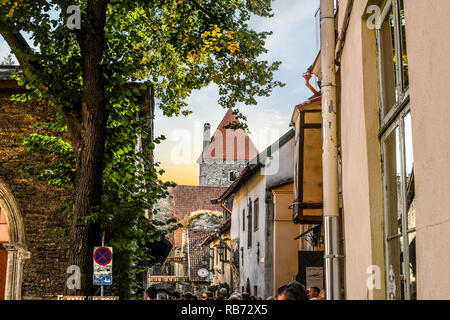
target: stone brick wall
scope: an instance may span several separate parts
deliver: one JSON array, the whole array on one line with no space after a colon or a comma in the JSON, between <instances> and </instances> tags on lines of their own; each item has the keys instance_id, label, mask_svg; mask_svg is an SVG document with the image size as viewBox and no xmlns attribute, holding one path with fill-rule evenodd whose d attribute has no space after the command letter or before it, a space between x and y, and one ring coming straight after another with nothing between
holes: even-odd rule
<instances>
[{"instance_id":1,"label":"stone brick wall","mask_svg":"<svg viewBox=\"0 0 450 320\"><path fill-rule=\"evenodd\" d=\"M231 160L209 159L205 159L199 164L200 169L199 182L200 186L214 186L227 187L233 182L229 180L229 173L232 171L236 172L236 178L245 167L247 160Z\"/></svg>"},{"instance_id":2,"label":"stone brick wall","mask_svg":"<svg viewBox=\"0 0 450 320\"><path fill-rule=\"evenodd\" d=\"M9 101L9 92L0 91L0 179L9 187L19 206L23 216L26 246L31 255L25 262L23 272L22 299L52 299L63 292L67 276L65 272L67 265L69 241L67 237L50 233L52 229L65 225L64 214L62 203L70 197L70 190L65 190L49 185L45 182L40 182L17 171L20 166L44 163L47 159L27 153L18 138L37 131L33 126L37 121L52 121L55 110L42 103L33 102L17 103Z\"/></svg>"}]
</instances>

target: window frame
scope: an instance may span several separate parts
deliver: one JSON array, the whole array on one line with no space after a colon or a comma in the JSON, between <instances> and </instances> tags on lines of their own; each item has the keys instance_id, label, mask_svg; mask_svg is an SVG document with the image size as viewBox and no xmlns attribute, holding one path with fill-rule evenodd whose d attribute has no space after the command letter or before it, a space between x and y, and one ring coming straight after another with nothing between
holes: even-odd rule
<instances>
[{"instance_id":1,"label":"window frame","mask_svg":"<svg viewBox=\"0 0 450 320\"><path fill-rule=\"evenodd\" d=\"M256 198L253 202L253 217L254 215L253 222L253 231L255 232L259 230L259 198Z\"/></svg>"},{"instance_id":2,"label":"window frame","mask_svg":"<svg viewBox=\"0 0 450 320\"><path fill-rule=\"evenodd\" d=\"M411 300L411 282L409 270L410 259L409 246L409 235L416 232L416 227L408 228L408 215L406 194L407 194L406 186L407 178L406 166L405 119L410 112L410 107L408 104L400 113L398 117L384 133L381 138L382 151L383 193L384 240L385 256L386 280L386 290L389 289L390 251L389 252L390 241L395 239L401 237L403 250L401 251L403 255L403 260L401 264L405 284L403 288L404 300ZM385 161L387 152L386 149L386 139L398 128L399 137L400 159L400 164L401 168L400 173L401 212L401 223L402 229L400 233L390 234L387 221L392 218L389 215L390 210L389 205L389 199L386 193L387 184L386 165ZM389 293L387 292L387 297Z\"/></svg>"},{"instance_id":3,"label":"window frame","mask_svg":"<svg viewBox=\"0 0 450 320\"><path fill-rule=\"evenodd\" d=\"M384 6L376 26L377 57L379 81L380 125L379 137L381 145L381 159L383 182L383 206L384 240L386 297L389 297L390 242L401 236L403 251L401 251L403 258L400 264L404 279L403 293L401 286L399 289L402 293L405 300L411 300L411 282L409 268L410 261L409 246L409 235L417 230L415 227L408 229L408 216L406 200L406 183L407 179L406 164L405 117L409 114L411 116L409 87L404 86L405 80L404 73L401 38L402 34L402 27L400 19L400 0L387 0ZM401 217L401 223L402 229L400 233L394 234L389 234L388 222L390 218L389 196L386 192L388 183L386 161L387 152L386 141L398 127L400 155L400 167ZM395 66L395 74L396 78L395 89L396 100L393 106L386 106L384 102L384 87L383 60L381 44L381 28L386 19L390 18L391 9L393 11L394 21L394 57L398 62ZM385 112L390 107L389 112Z\"/></svg>"},{"instance_id":4,"label":"window frame","mask_svg":"<svg viewBox=\"0 0 450 320\"><path fill-rule=\"evenodd\" d=\"M400 26L400 0L387 0L384 6L381 14L376 24L377 59L378 63L379 83L380 116L380 132L379 137L389 128L409 102L410 93L409 88L403 89L403 85L405 81L403 75L401 41L401 36L402 32ZM386 19L389 19L389 15L393 8L394 22L394 42L395 58L397 62L395 71L396 79L395 89L396 95L396 103L392 106L386 106L384 102L383 81L383 67L381 53L381 45L380 40L381 28ZM385 112L388 108L388 107L392 107L386 114Z\"/></svg>"}]
</instances>

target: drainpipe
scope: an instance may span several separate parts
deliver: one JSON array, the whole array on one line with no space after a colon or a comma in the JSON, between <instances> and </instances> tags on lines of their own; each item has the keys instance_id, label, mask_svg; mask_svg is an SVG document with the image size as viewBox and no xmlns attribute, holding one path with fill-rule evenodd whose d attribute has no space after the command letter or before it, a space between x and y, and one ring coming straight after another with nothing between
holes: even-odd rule
<instances>
[{"instance_id":1,"label":"drainpipe","mask_svg":"<svg viewBox=\"0 0 450 320\"><path fill-rule=\"evenodd\" d=\"M310 80L312 77L312 73L311 75L310 70L308 70L303 76L303 77L306 81L306 85L313 93L315 95L318 93L316 89L310 84Z\"/></svg>"},{"instance_id":2,"label":"drainpipe","mask_svg":"<svg viewBox=\"0 0 450 320\"><path fill-rule=\"evenodd\" d=\"M188 276L188 281L192 280L191 279L190 266L190 249L189 232L189 228L186 228L187 232L187 256Z\"/></svg>"},{"instance_id":3,"label":"drainpipe","mask_svg":"<svg viewBox=\"0 0 450 320\"><path fill-rule=\"evenodd\" d=\"M321 0L320 4L321 18L321 59L322 81L321 92L322 90L322 111L323 143L322 157L323 171L323 201L324 207L323 211L324 233L325 253L324 257L325 271L325 282L326 296L327 300L340 300L341 296L340 292L341 288L339 258L339 220L338 189L338 145L337 136L336 81L335 58L335 35L334 0Z\"/></svg>"},{"instance_id":4,"label":"drainpipe","mask_svg":"<svg viewBox=\"0 0 450 320\"><path fill-rule=\"evenodd\" d=\"M218 200L218 203L220 207L224 210L231 216L232 214L232 212L223 205L223 200Z\"/></svg>"}]
</instances>

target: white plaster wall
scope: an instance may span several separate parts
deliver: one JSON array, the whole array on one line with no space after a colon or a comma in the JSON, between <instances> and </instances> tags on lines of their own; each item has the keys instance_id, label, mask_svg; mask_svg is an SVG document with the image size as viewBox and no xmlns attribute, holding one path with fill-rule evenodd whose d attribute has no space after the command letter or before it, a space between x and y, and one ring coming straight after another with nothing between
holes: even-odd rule
<instances>
[{"instance_id":1,"label":"white plaster wall","mask_svg":"<svg viewBox=\"0 0 450 320\"><path fill-rule=\"evenodd\" d=\"M294 137L292 139L272 154L272 158L266 162L266 166L258 170L236 193L234 198L232 219L231 224L231 239L239 238L240 274L240 286L246 288L247 278L250 282L251 294L254 295L254 286L258 286L257 295L265 298L272 295L272 287L265 284L265 279L272 277L272 270L269 265L271 257L265 257L266 245L272 245L272 235L266 236L267 226L266 214L267 210L265 201L267 188L273 185L292 179L294 164L293 158L294 144ZM252 245L249 249L247 244L248 238L248 202L250 198L252 202L258 198L259 200L259 228L255 233L252 229ZM245 209L245 231L242 230L242 220L243 209ZM240 248L244 248L244 259L242 264L242 257ZM257 257L258 243L259 241L259 264ZM252 228L254 227L254 219L253 219Z\"/></svg>"}]
</instances>

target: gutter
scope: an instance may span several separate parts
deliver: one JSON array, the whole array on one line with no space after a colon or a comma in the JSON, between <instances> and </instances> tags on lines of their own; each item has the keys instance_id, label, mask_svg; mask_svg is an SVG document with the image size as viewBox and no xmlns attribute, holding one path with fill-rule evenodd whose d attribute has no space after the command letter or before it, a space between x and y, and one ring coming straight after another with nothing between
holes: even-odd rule
<instances>
[{"instance_id":1,"label":"gutter","mask_svg":"<svg viewBox=\"0 0 450 320\"><path fill-rule=\"evenodd\" d=\"M322 102L323 144L322 151L323 185L323 217L325 252L324 257L325 277L326 300L341 300L340 260L343 256L339 254L339 230L340 218L338 194L338 157L337 122L337 95L336 74L335 51L336 46L335 27L334 0L321 0L320 4L321 14L321 60L322 82L321 90L322 94Z\"/></svg>"},{"instance_id":2,"label":"gutter","mask_svg":"<svg viewBox=\"0 0 450 320\"><path fill-rule=\"evenodd\" d=\"M338 40L336 46L335 56L335 61L337 66L340 67L340 63L342 54L344 48L346 36L350 20L351 13L353 8L354 0L350 0L347 4L344 16L346 23L338 37Z\"/></svg>"},{"instance_id":3,"label":"gutter","mask_svg":"<svg viewBox=\"0 0 450 320\"><path fill-rule=\"evenodd\" d=\"M218 202L219 206L224 210L231 216L232 214L232 212L223 205L223 201L224 201L223 199L219 199Z\"/></svg>"},{"instance_id":4,"label":"gutter","mask_svg":"<svg viewBox=\"0 0 450 320\"><path fill-rule=\"evenodd\" d=\"M312 75L309 70L304 74L303 73L303 77L306 81L306 86L312 91L314 95L318 94L318 91L310 84L310 80L312 77Z\"/></svg>"}]
</instances>

